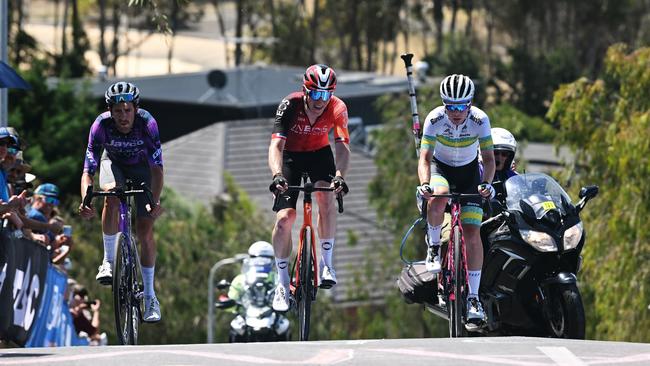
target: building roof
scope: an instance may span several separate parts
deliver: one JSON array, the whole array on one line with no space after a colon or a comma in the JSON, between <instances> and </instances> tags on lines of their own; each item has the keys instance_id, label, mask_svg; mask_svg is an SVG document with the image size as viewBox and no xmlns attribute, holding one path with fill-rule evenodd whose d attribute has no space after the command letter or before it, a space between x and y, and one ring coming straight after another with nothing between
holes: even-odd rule
<instances>
[{"instance_id":1,"label":"building roof","mask_svg":"<svg viewBox=\"0 0 650 366\"><path fill-rule=\"evenodd\" d=\"M146 104L146 100L166 101L180 103L247 108L270 105L277 105L282 98L292 92L300 90L304 68L300 67L271 65L254 66L244 66L222 71L225 75L225 86L221 89L213 89L208 82L209 71L193 73L127 78L141 89L141 98ZM343 70L337 73L338 79L336 95L342 98L365 96L376 96L392 92L405 92L407 87L406 77L382 76L372 73ZM115 79L95 82L91 87L91 94L101 97L108 86L118 80Z\"/></svg>"}]
</instances>

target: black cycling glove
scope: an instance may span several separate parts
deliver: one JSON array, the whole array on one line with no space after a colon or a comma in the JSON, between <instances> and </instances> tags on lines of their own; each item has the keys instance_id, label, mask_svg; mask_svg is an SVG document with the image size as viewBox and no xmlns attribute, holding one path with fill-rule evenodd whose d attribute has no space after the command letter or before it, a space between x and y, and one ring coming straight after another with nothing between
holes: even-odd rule
<instances>
[{"instance_id":1,"label":"black cycling glove","mask_svg":"<svg viewBox=\"0 0 650 366\"><path fill-rule=\"evenodd\" d=\"M345 195L346 194L349 192L349 189L343 177L339 176L337 176L333 178L332 182L334 183L334 188L343 187L342 191Z\"/></svg>"},{"instance_id":2,"label":"black cycling glove","mask_svg":"<svg viewBox=\"0 0 650 366\"><path fill-rule=\"evenodd\" d=\"M274 194L277 190L276 186L278 185L282 186L286 186L288 183L286 179L281 175L283 174L275 174L273 178L273 182L270 184L269 189Z\"/></svg>"}]
</instances>

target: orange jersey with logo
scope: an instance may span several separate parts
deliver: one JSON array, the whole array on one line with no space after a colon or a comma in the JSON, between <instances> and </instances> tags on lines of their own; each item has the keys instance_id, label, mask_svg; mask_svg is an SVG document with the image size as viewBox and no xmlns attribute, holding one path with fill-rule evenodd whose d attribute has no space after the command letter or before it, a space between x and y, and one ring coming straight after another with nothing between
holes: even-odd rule
<instances>
[{"instance_id":1,"label":"orange jersey with logo","mask_svg":"<svg viewBox=\"0 0 650 366\"><path fill-rule=\"evenodd\" d=\"M286 140L285 151L299 152L316 151L330 144L328 137L330 130L334 129L335 141L349 143L348 120L347 108L344 102L336 96L332 96L323 113L318 117L313 125L309 122L305 109L304 94L300 92L294 92L283 99L277 110L272 138L278 138Z\"/></svg>"}]
</instances>

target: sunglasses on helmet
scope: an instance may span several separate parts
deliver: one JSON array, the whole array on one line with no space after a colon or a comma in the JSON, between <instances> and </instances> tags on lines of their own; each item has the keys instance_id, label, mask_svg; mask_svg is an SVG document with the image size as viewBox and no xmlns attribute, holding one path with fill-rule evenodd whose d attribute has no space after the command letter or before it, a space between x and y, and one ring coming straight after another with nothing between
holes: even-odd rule
<instances>
[{"instance_id":1,"label":"sunglasses on helmet","mask_svg":"<svg viewBox=\"0 0 650 366\"><path fill-rule=\"evenodd\" d=\"M309 90L308 94L311 99L315 101L320 100L326 101L329 100L333 93L331 92L320 90Z\"/></svg>"},{"instance_id":2,"label":"sunglasses on helmet","mask_svg":"<svg viewBox=\"0 0 650 366\"><path fill-rule=\"evenodd\" d=\"M457 111L462 112L469 108L470 106L470 104L445 104L445 107L447 111Z\"/></svg>"},{"instance_id":3,"label":"sunglasses on helmet","mask_svg":"<svg viewBox=\"0 0 650 366\"><path fill-rule=\"evenodd\" d=\"M111 101L111 102L115 103L128 102L132 102L134 98L132 94L118 94L110 97Z\"/></svg>"}]
</instances>

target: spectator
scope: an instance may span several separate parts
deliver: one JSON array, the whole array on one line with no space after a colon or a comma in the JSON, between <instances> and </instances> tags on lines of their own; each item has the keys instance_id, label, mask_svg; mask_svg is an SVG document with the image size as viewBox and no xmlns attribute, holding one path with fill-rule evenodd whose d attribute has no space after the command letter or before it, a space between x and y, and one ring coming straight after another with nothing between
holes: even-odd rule
<instances>
[{"instance_id":1,"label":"spectator","mask_svg":"<svg viewBox=\"0 0 650 366\"><path fill-rule=\"evenodd\" d=\"M61 232L63 225L57 222L50 223L49 219L51 218L54 207L58 205L59 201L58 197L59 193L59 189L56 185L49 183L45 183L38 186L35 191L31 208L26 217L42 224L33 226L34 222L30 222L29 225L34 231L34 239L41 241L46 244L51 243L55 238L55 233Z\"/></svg>"},{"instance_id":2,"label":"spectator","mask_svg":"<svg viewBox=\"0 0 650 366\"><path fill-rule=\"evenodd\" d=\"M15 156L15 161L13 165L9 168L7 176L7 180L10 186L10 192L13 194L20 194L23 190L32 188L31 182L35 179L35 176L31 174L27 174L31 171L31 165L26 162L23 158L23 151L18 151Z\"/></svg>"},{"instance_id":3,"label":"spectator","mask_svg":"<svg viewBox=\"0 0 650 366\"><path fill-rule=\"evenodd\" d=\"M56 225L63 225L63 233L56 235L54 239L50 244L51 262L57 265L63 265L64 261L67 257L73 244L72 233L72 227L68 225L64 225L63 219L59 216L54 216L50 221L51 224Z\"/></svg>"},{"instance_id":4,"label":"spectator","mask_svg":"<svg viewBox=\"0 0 650 366\"><path fill-rule=\"evenodd\" d=\"M101 305L100 299L96 299L92 301L89 300L87 290L76 282L72 287L71 301L69 303L69 309L73 319L75 329L80 337L86 335L89 339L91 345L106 345L107 341L105 332L100 334L99 330L100 322L100 314L99 312Z\"/></svg>"},{"instance_id":5,"label":"spectator","mask_svg":"<svg viewBox=\"0 0 650 366\"><path fill-rule=\"evenodd\" d=\"M0 127L0 162L2 162L2 167L0 170L0 199L4 202L9 202L10 195L9 193L7 181L7 172L4 167L5 161L9 162L10 160L13 166L14 157L10 157L9 150L10 147L15 147L19 141L13 136L12 136L6 127Z\"/></svg>"}]
</instances>

